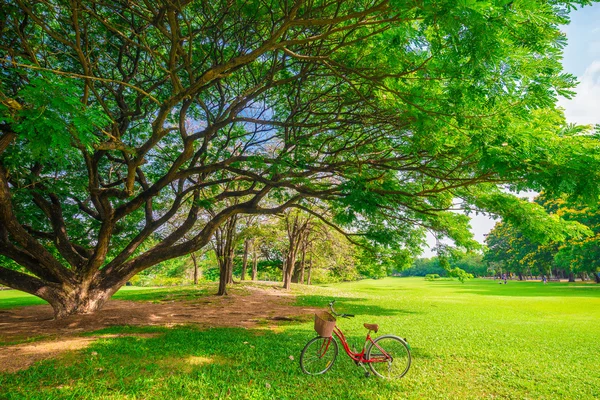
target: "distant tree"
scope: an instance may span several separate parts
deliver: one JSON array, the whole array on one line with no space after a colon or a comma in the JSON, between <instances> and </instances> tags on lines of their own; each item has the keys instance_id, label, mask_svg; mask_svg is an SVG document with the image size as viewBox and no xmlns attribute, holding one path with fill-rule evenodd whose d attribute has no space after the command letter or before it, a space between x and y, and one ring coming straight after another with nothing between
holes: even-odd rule
<instances>
[{"instance_id":1,"label":"distant tree","mask_svg":"<svg viewBox=\"0 0 600 400\"><path fill-rule=\"evenodd\" d=\"M534 200L545 208L550 215L561 218L572 223L578 223L585 228L561 240L545 240L530 238L521 228L505 222L498 223L486 238L487 248L484 260L489 263L494 263L506 271L516 273L521 279L524 273L531 273L547 275L551 274L568 276L570 281L574 281L575 274L583 275L589 273L599 281L597 274L600 264L597 257L600 256L600 209L597 204L584 203L565 199L564 197L552 198L545 194L541 194Z\"/></svg>"},{"instance_id":2,"label":"distant tree","mask_svg":"<svg viewBox=\"0 0 600 400\"><path fill-rule=\"evenodd\" d=\"M554 255L554 260L557 266L563 269L569 273L569 278L572 282L576 274L583 277L588 274L592 276L596 281L596 283L600 283L600 203L585 203L569 201L563 198L556 199L544 199L544 205L549 211L557 214L567 220L576 221L588 227L591 231L590 235L579 237L572 237L561 243L556 244L557 248Z\"/></svg>"},{"instance_id":3,"label":"distant tree","mask_svg":"<svg viewBox=\"0 0 600 400\"><path fill-rule=\"evenodd\" d=\"M519 229L508 223L499 222L488 235L486 239L487 248L485 253L484 260L488 265L492 265L498 276L504 273L515 273L521 281L524 275L538 274L549 275L555 266L554 259L555 245L551 243L542 244L530 238Z\"/></svg>"},{"instance_id":4,"label":"distant tree","mask_svg":"<svg viewBox=\"0 0 600 400\"><path fill-rule=\"evenodd\" d=\"M430 258L419 258L415 259L410 267L404 270L398 271L401 276L423 276L436 274L440 276L447 276L447 272L440 264L438 257L432 257Z\"/></svg>"},{"instance_id":5,"label":"distant tree","mask_svg":"<svg viewBox=\"0 0 600 400\"><path fill-rule=\"evenodd\" d=\"M471 252L463 253L465 252L457 253L451 258L450 263L453 268L458 268L476 277L481 277L489 275L488 266L484 263L483 259L483 255L480 253Z\"/></svg>"}]
</instances>

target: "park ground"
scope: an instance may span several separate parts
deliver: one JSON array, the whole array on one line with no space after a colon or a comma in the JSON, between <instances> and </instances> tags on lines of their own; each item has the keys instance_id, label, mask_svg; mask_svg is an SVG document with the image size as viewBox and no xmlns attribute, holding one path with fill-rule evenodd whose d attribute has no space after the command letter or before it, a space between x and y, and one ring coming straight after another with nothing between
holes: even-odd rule
<instances>
[{"instance_id":1,"label":"park ground","mask_svg":"<svg viewBox=\"0 0 600 400\"><path fill-rule=\"evenodd\" d=\"M506 285L489 280L427 282L421 278L391 278L309 287L295 286L290 294L279 289L277 284L235 284L231 296L220 298L212 295L217 288L212 284L178 288L125 288L98 314L53 321L51 308L36 298L16 291L0 291L0 399L40 398L139 399L193 398L198 399L455 399L600 399L600 285L511 281ZM388 381L366 376L342 353L333 368L323 376L303 376L297 363L302 347L314 334L311 315L335 298L337 311L356 314L356 318L338 322L354 344L364 340L363 322L379 323L381 334L395 334L407 338L413 350L413 366L402 380Z\"/></svg>"}]
</instances>

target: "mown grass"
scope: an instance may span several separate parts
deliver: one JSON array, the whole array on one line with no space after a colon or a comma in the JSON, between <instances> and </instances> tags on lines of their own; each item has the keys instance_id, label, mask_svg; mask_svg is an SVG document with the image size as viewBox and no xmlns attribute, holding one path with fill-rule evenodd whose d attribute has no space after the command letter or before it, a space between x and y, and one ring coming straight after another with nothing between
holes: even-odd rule
<instances>
[{"instance_id":1,"label":"mown grass","mask_svg":"<svg viewBox=\"0 0 600 400\"><path fill-rule=\"evenodd\" d=\"M314 336L311 322L282 322L276 331L265 329L221 329L199 330L194 327L162 328L110 328L100 333L158 333L154 338L118 337L101 339L85 350L41 363L15 374L0 374L0 398L17 399L26 398L153 399L176 398L221 399L442 399L495 398L518 399L600 399L600 285L518 282L499 285L493 281L476 280L461 284L457 282L428 282L415 278L390 278L307 288L296 287L298 305L325 306L331 298L336 298L338 311L357 314L356 318L338 322L352 342L360 342L364 336L363 322L379 323L381 334L393 333L408 339L413 350L413 365L406 378L391 382L365 376L343 353L327 375L313 377L302 374L298 365L299 354L304 344Z\"/></svg>"},{"instance_id":2,"label":"mown grass","mask_svg":"<svg viewBox=\"0 0 600 400\"><path fill-rule=\"evenodd\" d=\"M215 284L210 282L204 282L198 285L192 286L156 287L142 287L126 286L121 288L113 297L114 299L136 301L146 301L156 303L174 301L190 301L216 293ZM47 304L47 302L39 298L20 291L12 290L0 290L0 309L6 309L34 305ZM234 285L229 291L234 294L241 295L250 294L244 285Z\"/></svg>"},{"instance_id":3,"label":"mown grass","mask_svg":"<svg viewBox=\"0 0 600 400\"><path fill-rule=\"evenodd\" d=\"M12 308L32 305L47 304L47 302L37 297L30 295L26 293L14 290L0 290L0 309L8 309Z\"/></svg>"}]
</instances>

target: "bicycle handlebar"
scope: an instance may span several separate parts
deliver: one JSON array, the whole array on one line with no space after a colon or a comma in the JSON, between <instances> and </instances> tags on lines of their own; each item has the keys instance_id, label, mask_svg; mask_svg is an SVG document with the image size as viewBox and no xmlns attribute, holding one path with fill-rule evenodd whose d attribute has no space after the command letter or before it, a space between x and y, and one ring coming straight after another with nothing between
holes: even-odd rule
<instances>
[{"instance_id":1,"label":"bicycle handlebar","mask_svg":"<svg viewBox=\"0 0 600 400\"><path fill-rule=\"evenodd\" d=\"M333 315L338 317L347 318L351 318L355 316L356 315L350 314L338 314L334 309L335 300L334 300L329 303L329 305L330 309Z\"/></svg>"}]
</instances>

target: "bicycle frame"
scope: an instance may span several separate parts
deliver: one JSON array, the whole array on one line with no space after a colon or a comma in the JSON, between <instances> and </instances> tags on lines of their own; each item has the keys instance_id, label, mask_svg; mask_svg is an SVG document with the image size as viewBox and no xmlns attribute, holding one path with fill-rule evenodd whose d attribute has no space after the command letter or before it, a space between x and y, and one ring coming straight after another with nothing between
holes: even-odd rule
<instances>
[{"instance_id":1,"label":"bicycle frame","mask_svg":"<svg viewBox=\"0 0 600 400\"><path fill-rule=\"evenodd\" d=\"M343 347L348 356L353 360L358 363L366 363L383 362L387 360L392 358L389 354L376 343L373 340L370 335L370 332L367 333L361 352L353 352L349 345L343 332L340 330L338 326L335 326L333 332L337 336ZM384 359L366 359L365 354L368 341L369 342L380 350L385 357ZM327 346L324 350L326 352L333 337L330 337L330 341L327 342Z\"/></svg>"}]
</instances>

